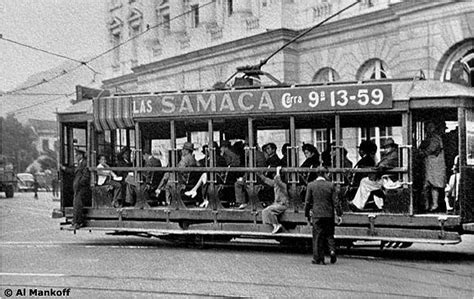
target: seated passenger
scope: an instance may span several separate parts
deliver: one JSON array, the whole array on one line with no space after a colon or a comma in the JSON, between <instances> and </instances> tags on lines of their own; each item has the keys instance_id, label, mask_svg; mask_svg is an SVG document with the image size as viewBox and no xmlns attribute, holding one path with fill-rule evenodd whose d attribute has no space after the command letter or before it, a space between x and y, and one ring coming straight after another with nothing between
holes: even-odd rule
<instances>
[{"instance_id":1,"label":"seated passenger","mask_svg":"<svg viewBox=\"0 0 474 299\"><path fill-rule=\"evenodd\" d=\"M264 183L270 186L274 189L275 198L273 204L269 205L269 206L262 210L262 222L265 224L269 224L273 225L273 234L278 233L282 229L282 225L278 222L278 216L285 212L288 207L290 198L288 193L287 186L283 181L280 174L281 166L278 166L275 177L271 179L261 174L257 174Z\"/></svg>"},{"instance_id":2,"label":"seated passenger","mask_svg":"<svg viewBox=\"0 0 474 299\"><path fill-rule=\"evenodd\" d=\"M208 175L205 171L200 177L198 181L193 188L185 193L185 195L195 199L199 188L202 187L203 202L198 207L205 208L209 205L207 187ZM216 151L215 156L216 154L216 167L223 167L227 166L225 160L221 155L217 142L213 142L213 146ZM201 167L205 167L201 165L210 165L210 156L208 151L204 149L204 147L209 148L206 144L203 148L203 150L206 155L203 159L200 160ZM205 160L206 162L202 161Z\"/></svg>"},{"instance_id":3,"label":"seated passenger","mask_svg":"<svg viewBox=\"0 0 474 299\"><path fill-rule=\"evenodd\" d=\"M336 144L335 142L332 142L328 148L321 153L322 166L326 168L330 168L334 166L333 156L334 154L333 146L337 145Z\"/></svg>"},{"instance_id":4,"label":"seated passenger","mask_svg":"<svg viewBox=\"0 0 474 299\"><path fill-rule=\"evenodd\" d=\"M244 176L240 176L235 183L234 186L235 195L237 207L239 209L245 209L248 205L248 200L249 200L248 196L246 178L247 174ZM256 158L255 165L257 168L262 167L266 167L266 161L264 153L262 152L257 144L256 146L255 157ZM251 152L249 151L247 154Z\"/></svg>"},{"instance_id":5,"label":"seated passenger","mask_svg":"<svg viewBox=\"0 0 474 299\"><path fill-rule=\"evenodd\" d=\"M277 150L277 146L273 143L268 143L263 146L262 149L265 156L265 166L268 167L276 167L281 166L281 161L276 152ZM267 176L271 178L274 176L274 175L272 174Z\"/></svg>"},{"instance_id":6,"label":"seated passenger","mask_svg":"<svg viewBox=\"0 0 474 299\"><path fill-rule=\"evenodd\" d=\"M315 168L319 166L320 164L319 158L319 154L316 148L311 144L303 144L302 149L303 152L306 158L306 160L302 163L300 167L305 168ZM312 172L307 174L304 177L305 183L308 183L316 179L316 173Z\"/></svg>"},{"instance_id":7,"label":"seated passenger","mask_svg":"<svg viewBox=\"0 0 474 299\"><path fill-rule=\"evenodd\" d=\"M98 170L101 168L109 168L109 164L108 166L105 155L100 154L98 157L99 159L97 167L98 168L97 173L98 176L97 183L98 186L108 186L113 192L113 197L112 206L117 208L121 206L123 198L122 191L122 184L119 182L122 181L122 177L117 176L113 171L109 170Z\"/></svg>"},{"instance_id":8,"label":"seated passenger","mask_svg":"<svg viewBox=\"0 0 474 299\"><path fill-rule=\"evenodd\" d=\"M150 197L154 196L154 192L157 188L160 182L164 175L163 172L155 171L148 171L144 173L145 191L148 195ZM155 149L150 154L150 151L144 151L143 153L144 163L144 167L163 167L160 159L161 153L159 150Z\"/></svg>"},{"instance_id":9,"label":"seated passenger","mask_svg":"<svg viewBox=\"0 0 474 299\"><path fill-rule=\"evenodd\" d=\"M398 146L392 138L388 138L385 142L382 148L386 150L382 155L380 162L372 169L378 172L374 175L371 175L362 179L356 194L350 205L352 209L356 210L363 210L366 206L368 200L371 193L375 191L382 190L382 176L386 170L394 168L398 166ZM378 209L382 209L383 205L383 197L375 195L373 196L375 204Z\"/></svg>"},{"instance_id":10,"label":"seated passenger","mask_svg":"<svg viewBox=\"0 0 474 299\"><path fill-rule=\"evenodd\" d=\"M265 166L269 168L272 167L276 167L281 166L281 161L276 152L278 147L273 143L267 143L262 147L265 158ZM270 185L264 184L261 189L258 193L259 200L265 205L271 204L274 200L275 195L274 194L274 189ZM271 179L275 176L275 172L268 172L263 175ZM258 183L261 183L261 180L259 178Z\"/></svg>"},{"instance_id":11,"label":"seated passenger","mask_svg":"<svg viewBox=\"0 0 474 299\"><path fill-rule=\"evenodd\" d=\"M359 154L361 158L354 167L354 169L369 168L375 166L375 162L373 158L377 150L377 146L373 142L365 140L360 143L359 148ZM350 186L359 186L361 179L369 175L362 173L355 173L352 178Z\"/></svg>"},{"instance_id":12,"label":"seated passenger","mask_svg":"<svg viewBox=\"0 0 474 299\"><path fill-rule=\"evenodd\" d=\"M182 154L181 159L176 167L180 168L193 167L197 166L197 163L195 159L193 154L194 150L194 145L190 142L185 142L182 149ZM166 203L168 206L171 202L171 192L174 183L170 182L169 183L170 173L166 172L164 175L155 192L156 196L159 196L162 190L166 190ZM179 193L185 189L188 182L188 180L183 172L179 172L177 175L177 192Z\"/></svg>"},{"instance_id":13,"label":"seated passenger","mask_svg":"<svg viewBox=\"0 0 474 299\"><path fill-rule=\"evenodd\" d=\"M282 157L280 161L280 165L283 167L287 167L289 166L288 147L291 145L288 143L284 143L281 150L282 156Z\"/></svg>"}]
</instances>

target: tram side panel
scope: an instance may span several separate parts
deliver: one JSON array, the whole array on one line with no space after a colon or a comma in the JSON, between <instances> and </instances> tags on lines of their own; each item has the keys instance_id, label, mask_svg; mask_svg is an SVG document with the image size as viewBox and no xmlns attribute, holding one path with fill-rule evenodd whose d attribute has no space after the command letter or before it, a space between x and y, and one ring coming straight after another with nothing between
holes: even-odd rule
<instances>
[{"instance_id":1,"label":"tram side panel","mask_svg":"<svg viewBox=\"0 0 474 299\"><path fill-rule=\"evenodd\" d=\"M474 167L471 166L461 167L461 178L465 178L461 182L460 190L461 188L460 197L460 209L462 220L465 223L474 221Z\"/></svg>"}]
</instances>

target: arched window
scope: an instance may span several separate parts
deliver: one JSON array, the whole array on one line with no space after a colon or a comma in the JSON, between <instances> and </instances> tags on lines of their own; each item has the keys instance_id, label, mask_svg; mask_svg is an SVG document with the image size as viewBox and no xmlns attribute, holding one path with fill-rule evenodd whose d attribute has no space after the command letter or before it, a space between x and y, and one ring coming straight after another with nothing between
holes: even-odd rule
<instances>
[{"instance_id":1,"label":"arched window","mask_svg":"<svg viewBox=\"0 0 474 299\"><path fill-rule=\"evenodd\" d=\"M337 72L333 69L329 67L327 67L320 69L313 77L312 82L322 82L320 83L327 82L332 82L337 81L341 78L340 77Z\"/></svg>"},{"instance_id":2,"label":"arched window","mask_svg":"<svg viewBox=\"0 0 474 299\"><path fill-rule=\"evenodd\" d=\"M467 86L474 87L473 76L474 78L474 44L472 40L468 40L462 44L449 56L444 64L442 72L441 81L447 81L465 85Z\"/></svg>"},{"instance_id":3,"label":"arched window","mask_svg":"<svg viewBox=\"0 0 474 299\"><path fill-rule=\"evenodd\" d=\"M357 73L357 80L377 80L390 78L387 65L381 60L376 58L375 59L371 59L365 62L361 67Z\"/></svg>"},{"instance_id":4,"label":"arched window","mask_svg":"<svg viewBox=\"0 0 474 299\"><path fill-rule=\"evenodd\" d=\"M132 41L131 53L132 59L131 58L132 67L137 65L138 61L138 56L139 48L138 39L135 37L140 34L141 30L143 17L142 13L138 10L136 9L132 9L129 14L127 18L130 30L130 37L135 38Z\"/></svg>"},{"instance_id":5,"label":"arched window","mask_svg":"<svg viewBox=\"0 0 474 299\"><path fill-rule=\"evenodd\" d=\"M123 21L115 16L109 23L109 29L112 46L114 47L113 54L113 61L112 63L114 68L119 68L120 66L120 49L119 45L121 42L122 35Z\"/></svg>"}]
</instances>

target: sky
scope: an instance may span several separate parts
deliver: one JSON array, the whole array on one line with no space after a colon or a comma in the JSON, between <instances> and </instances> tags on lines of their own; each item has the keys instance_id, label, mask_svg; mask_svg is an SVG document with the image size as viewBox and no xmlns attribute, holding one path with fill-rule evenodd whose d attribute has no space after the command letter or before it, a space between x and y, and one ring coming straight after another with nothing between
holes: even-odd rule
<instances>
[{"instance_id":1,"label":"sky","mask_svg":"<svg viewBox=\"0 0 474 299\"><path fill-rule=\"evenodd\" d=\"M106 0L0 0L0 34L9 39L79 60L96 55L106 50ZM0 39L0 91L9 91L18 86L30 76L36 73L53 68L63 63L67 60L13 44Z\"/></svg>"}]
</instances>

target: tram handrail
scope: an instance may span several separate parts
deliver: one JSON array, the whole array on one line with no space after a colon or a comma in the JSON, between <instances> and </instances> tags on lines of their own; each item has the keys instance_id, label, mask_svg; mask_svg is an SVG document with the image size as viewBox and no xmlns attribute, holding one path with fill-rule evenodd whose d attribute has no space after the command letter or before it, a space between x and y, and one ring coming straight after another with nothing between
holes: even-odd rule
<instances>
[{"instance_id":1,"label":"tram handrail","mask_svg":"<svg viewBox=\"0 0 474 299\"><path fill-rule=\"evenodd\" d=\"M276 172L277 167L252 167L254 168L246 167L188 167L184 168L180 167L111 167L103 168L91 167L90 170L95 171L102 171L106 170L117 171L146 171L169 172L248 172ZM382 171L369 168L362 168L358 169L350 168L328 168L327 173L366 173L368 174L381 172ZM285 167L281 169L281 173L301 173L316 172L319 171L315 168L289 167ZM398 167L387 170L383 170L384 173L404 173L408 171L408 167Z\"/></svg>"}]
</instances>

